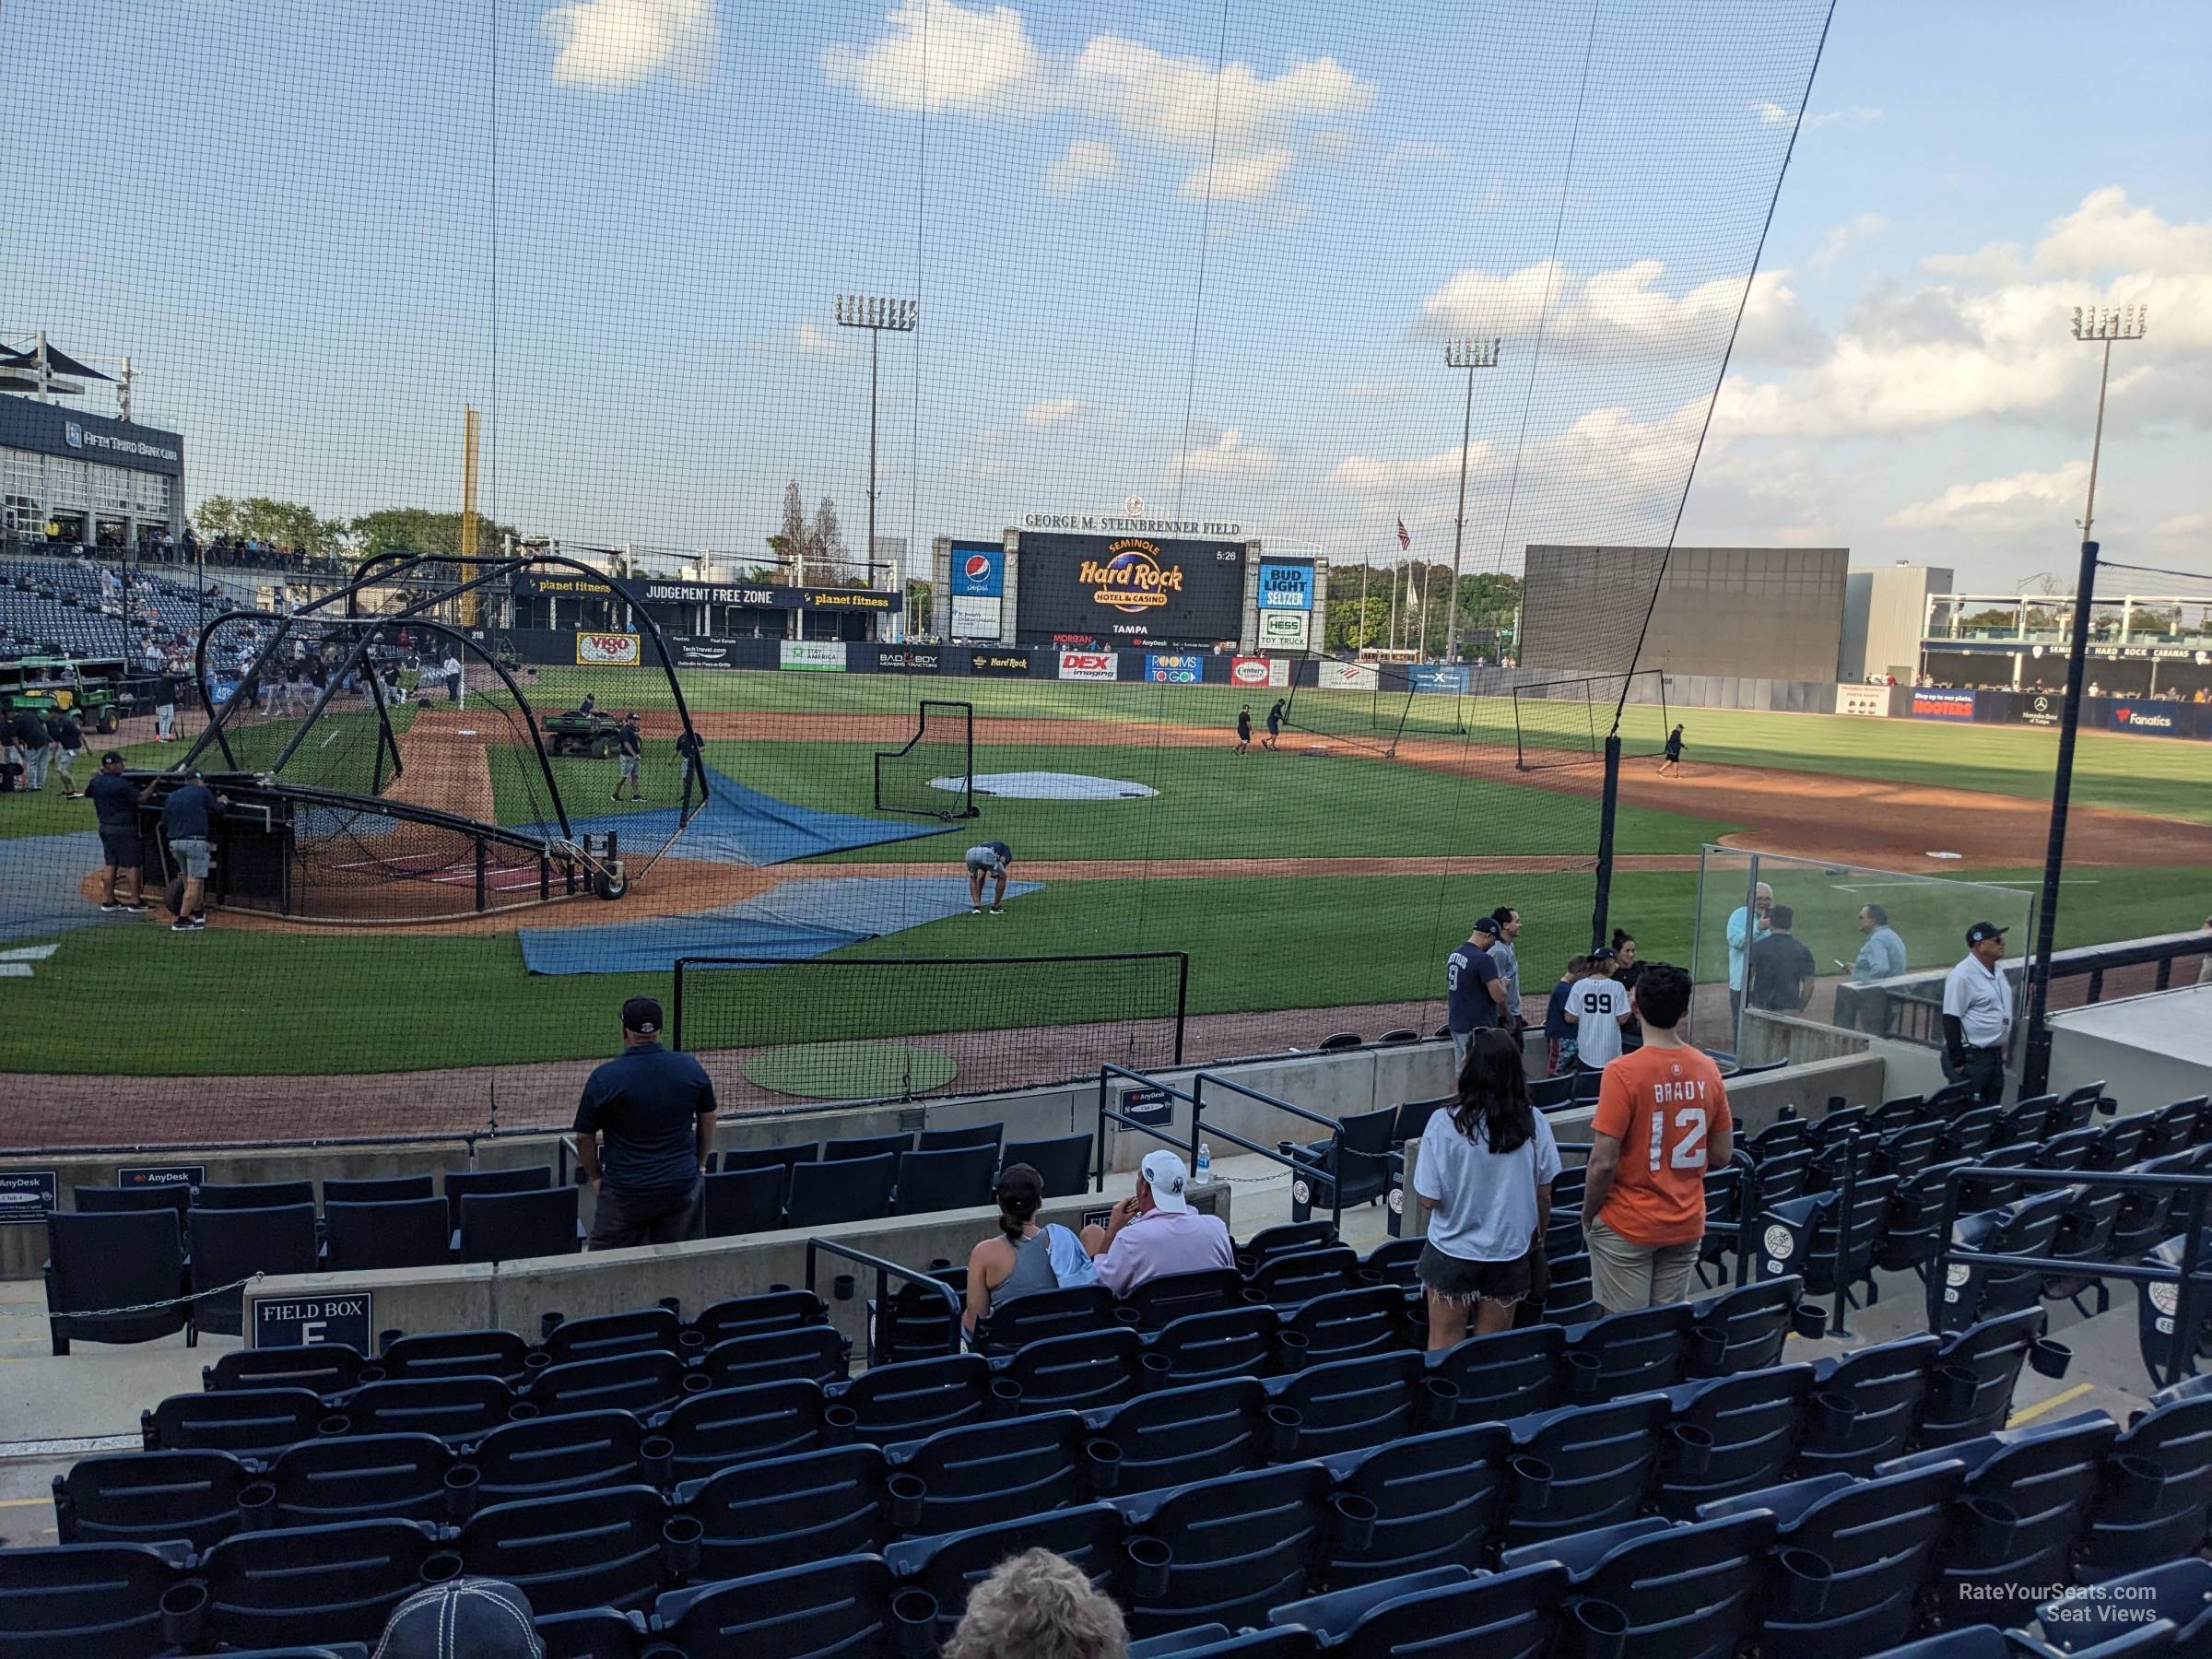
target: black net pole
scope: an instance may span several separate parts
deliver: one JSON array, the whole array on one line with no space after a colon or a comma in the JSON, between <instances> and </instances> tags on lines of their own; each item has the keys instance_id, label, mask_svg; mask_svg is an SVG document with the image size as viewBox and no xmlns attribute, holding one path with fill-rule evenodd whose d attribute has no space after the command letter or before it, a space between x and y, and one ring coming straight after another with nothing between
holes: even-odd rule
<instances>
[{"instance_id":1,"label":"black net pole","mask_svg":"<svg viewBox=\"0 0 2212 1659\"><path fill-rule=\"evenodd\" d=\"M1615 833L1621 753L1621 743L1618 732L1608 735L1604 747L1604 772L1596 859L1592 937L1592 950L1605 947L1608 941L1609 888L1613 871Z\"/></svg>"},{"instance_id":2,"label":"black net pole","mask_svg":"<svg viewBox=\"0 0 2212 1659\"><path fill-rule=\"evenodd\" d=\"M2020 1089L2023 1096L2042 1092L2049 1073L2050 1038L2045 1020L2072 778L2100 544L2087 539L2082 542L2053 794L2034 957L2030 966L2028 1033Z\"/></svg>"}]
</instances>

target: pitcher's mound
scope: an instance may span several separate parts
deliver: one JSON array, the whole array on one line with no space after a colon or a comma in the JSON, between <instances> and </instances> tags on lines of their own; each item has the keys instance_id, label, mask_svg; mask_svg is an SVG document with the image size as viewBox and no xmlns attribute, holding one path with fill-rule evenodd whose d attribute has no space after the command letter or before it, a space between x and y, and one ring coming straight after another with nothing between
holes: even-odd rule
<instances>
[{"instance_id":1,"label":"pitcher's mound","mask_svg":"<svg viewBox=\"0 0 2212 1659\"><path fill-rule=\"evenodd\" d=\"M1083 774L1051 771L1016 771L976 775L972 782L975 794L1006 798L1077 801L1148 798L1157 794L1157 790L1140 783ZM930 786L957 794L964 787L965 781L956 777L933 779Z\"/></svg>"},{"instance_id":2,"label":"pitcher's mound","mask_svg":"<svg viewBox=\"0 0 2212 1659\"><path fill-rule=\"evenodd\" d=\"M954 1061L942 1053L907 1044L887 1041L833 1041L770 1049L745 1061L743 1069L747 1079L761 1088L782 1095L818 1100L878 1099L935 1089L950 1081L958 1070Z\"/></svg>"}]
</instances>

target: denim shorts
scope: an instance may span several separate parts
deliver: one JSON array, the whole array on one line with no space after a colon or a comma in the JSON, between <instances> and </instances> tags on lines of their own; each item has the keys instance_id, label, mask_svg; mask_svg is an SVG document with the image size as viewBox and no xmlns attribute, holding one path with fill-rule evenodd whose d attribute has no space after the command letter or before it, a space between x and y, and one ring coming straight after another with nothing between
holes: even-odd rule
<instances>
[{"instance_id":1,"label":"denim shorts","mask_svg":"<svg viewBox=\"0 0 2212 1659\"><path fill-rule=\"evenodd\" d=\"M210 841L198 838L172 838L170 842L170 849L186 877L204 880L209 873L212 851Z\"/></svg>"}]
</instances>

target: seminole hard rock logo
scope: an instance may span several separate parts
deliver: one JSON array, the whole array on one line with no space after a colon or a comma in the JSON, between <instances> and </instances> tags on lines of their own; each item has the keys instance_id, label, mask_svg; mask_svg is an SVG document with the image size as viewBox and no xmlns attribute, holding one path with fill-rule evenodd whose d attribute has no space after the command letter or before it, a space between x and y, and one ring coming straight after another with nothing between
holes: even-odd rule
<instances>
[{"instance_id":1,"label":"seminole hard rock logo","mask_svg":"<svg viewBox=\"0 0 2212 1659\"><path fill-rule=\"evenodd\" d=\"M1133 614L1169 604L1169 594L1182 592L1184 573L1180 564L1162 565L1158 546L1144 540L1129 539L1111 543L1105 561L1086 559L1078 566L1078 582L1091 589L1094 603Z\"/></svg>"}]
</instances>

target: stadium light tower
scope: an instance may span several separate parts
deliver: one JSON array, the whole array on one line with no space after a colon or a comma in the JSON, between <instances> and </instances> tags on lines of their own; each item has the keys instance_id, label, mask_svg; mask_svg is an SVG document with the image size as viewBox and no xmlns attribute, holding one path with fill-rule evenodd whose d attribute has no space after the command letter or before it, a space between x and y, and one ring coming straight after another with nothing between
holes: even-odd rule
<instances>
[{"instance_id":1,"label":"stadium light tower","mask_svg":"<svg viewBox=\"0 0 2212 1659\"><path fill-rule=\"evenodd\" d=\"M2074 308L2072 332L2076 341L2102 345L2102 361L2086 502L2081 523L2080 559L2071 622L2069 661L2053 789L2052 808L2034 957L2030 964L2026 1053L2023 1060L2021 1094L2041 1093L2048 1080L2050 1040L2046 1020L2051 957L2053 947L2072 774L2100 547L2093 537L2093 515L2112 345L2141 340L2147 331L2147 306L2131 306Z\"/></svg>"},{"instance_id":2,"label":"stadium light tower","mask_svg":"<svg viewBox=\"0 0 2212 1659\"><path fill-rule=\"evenodd\" d=\"M868 330L870 336L869 453L867 549L864 561L871 584L877 544L877 404L878 351L881 334L887 331L911 333L918 326L918 301L853 294L837 296L836 319L838 325Z\"/></svg>"},{"instance_id":3,"label":"stadium light tower","mask_svg":"<svg viewBox=\"0 0 2212 1659\"><path fill-rule=\"evenodd\" d=\"M1454 659L1459 615L1458 588L1461 573L1466 483L1471 439L1472 393L1476 369L1494 368L1499 360L1500 339L1494 337L1487 343L1461 338L1446 343L1445 360L1449 368L1466 371L1466 387L1463 426L1463 441L1454 534L1452 588L1448 609L1447 633L1443 659L1448 665Z\"/></svg>"}]
</instances>

